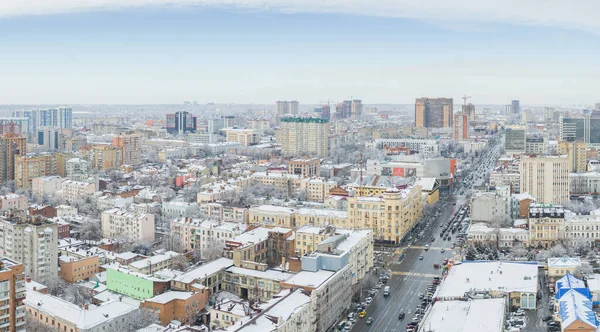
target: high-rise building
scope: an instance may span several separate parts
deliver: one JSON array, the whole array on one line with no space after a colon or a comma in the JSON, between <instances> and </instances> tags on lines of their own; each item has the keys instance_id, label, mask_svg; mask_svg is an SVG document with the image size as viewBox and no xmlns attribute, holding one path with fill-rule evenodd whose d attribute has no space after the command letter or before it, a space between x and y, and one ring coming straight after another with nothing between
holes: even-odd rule
<instances>
[{"instance_id":1,"label":"high-rise building","mask_svg":"<svg viewBox=\"0 0 600 332\"><path fill-rule=\"evenodd\" d=\"M29 216L0 218L0 249L4 252L6 257L22 263L25 274L35 280L42 283L57 276L58 270L58 235L56 223Z\"/></svg>"},{"instance_id":2,"label":"high-rise building","mask_svg":"<svg viewBox=\"0 0 600 332\"><path fill-rule=\"evenodd\" d=\"M460 141L467 140L468 138L468 115L464 111L459 113L458 112L455 116L454 123L454 133L453 137L455 141Z\"/></svg>"},{"instance_id":3,"label":"high-rise building","mask_svg":"<svg viewBox=\"0 0 600 332\"><path fill-rule=\"evenodd\" d=\"M323 105L319 108L315 108L315 112L321 113L320 114L319 116L323 119L330 119L331 113L331 109L330 105Z\"/></svg>"},{"instance_id":4,"label":"high-rise building","mask_svg":"<svg viewBox=\"0 0 600 332\"><path fill-rule=\"evenodd\" d=\"M208 127L208 133L213 134L218 134L220 130L226 127L225 124L225 119L223 118L216 118L212 119L209 119L207 123Z\"/></svg>"},{"instance_id":5,"label":"high-rise building","mask_svg":"<svg viewBox=\"0 0 600 332\"><path fill-rule=\"evenodd\" d=\"M361 100L352 100L351 103L351 116L352 118L356 118L362 115L363 109L363 105Z\"/></svg>"},{"instance_id":6,"label":"high-rise building","mask_svg":"<svg viewBox=\"0 0 600 332\"><path fill-rule=\"evenodd\" d=\"M4 294L0 302L0 306L3 308L1 312L3 318L1 322L0 332L9 332L24 331L25 319L25 306L23 302L26 296L25 276L23 272L23 265L16 261L3 256L0 260L0 288Z\"/></svg>"},{"instance_id":7,"label":"high-rise building","mask_svg":"<svg viewBox=\"0 0 600 332\"><path fill-rule=\"evenodd\" d=\"M43 126L38 128L37 133L37 144L42 147L45 151L49 152L58 150L59 146L59 130L57 127Z\"/></svg>"},{"instance_id":8,"label":"high-rise building","mask_svg":"<svg viewBox=\"0 0 600 332\"><path fill-rule=\"evenodd\" d=\"M88 158L90 162L90 166L94 169L103 170L107 170L117 168L122 165L121 155L122 156L121 148L116 147L112 145L106 144L94 144L88 152Z\"/></svg>"},{"instance_id":9,"label":"high-rise building","mask_svg":"<svg viewBox=\"0 0 600 332\"><path fill-rule=\"evenodd\" d=\"M299 112L299 102L295 100L291 101L277 101L276 104L276 113L279 117L291 114L292 115L297 115Z\"/></svg>"},{"instance_id":10,"label":"high-rise building","mask_svg":"<svg viewBox=\"0 0 600 332\"><path fill-rule=\"evenodd\" d=\"M520 112L520 104L519 100L512 100L512 113L515 114L519 114Z\"/></svg>"},{"instance_id":11,"label":"high-rise building","mask_svg":"<svg viewBox=\"0 0 600 332\"><path fill-rule=\"evenodd\" d=\"M544 156L528 155L521 156L519 169L520 173L520 189L521 193L528 193L535 197L538 203L549 204L562 204L569 201L569 160L567 155L548 155Z\"/></svg>"},{"instance_id":12,"label":"high-rise building","mask_svg":"<svg viewBox=\"0 0 600 332\"><path fill-rule=\"evenodd\" d=\"M228 116L224 116L224 124L226 128L230 128L235 126L235 116L230 115Z\"/></svg>"},{"instance_id":13,"label":"high-rise building","mask_svg":"<svg viewBox=\"0 0 600 332\"><path fill-rule=\"evenodd\" d=\"M521 127L510 127L506 128L505 139L505 151L510 154L520 154L525 152L526 148L526 129Z\"/></svg>"},{"instance_id":14,"label":"high-rise building","mask_svg":"<svg viewBox=\"0 0 600 332\"><path fill-rule=\"evenodd\" d=\"M336 117L337 119L341 119L350 118L352 114L352 103L349 99L345 101L341 102L336 105Z\"/></svg>"},{"instance_id":15,"label":"high-rise building","mask_svg":"<svg viewBox=\"0 0 600 332\"><path fill-rule=\"evenodd\" d=\"M195 132L197 128L197 118L191 114L185 111L179 111L173 114L166 114L166 129L169 134L183 134L189 132Z\"/></svg>"},{"instance_id":16,"label":"high-rise building","mask_svg":"<svg viewBox=\"0 0 600 332\"><path fill-rule=\"evenodd\" d=\"M475 105L472 104L472 103L468 103L470 104L462 105L462 112L465 114L467 114L469 120L473 121L476 120L475 111Z\"/></svg>"},{"instance_id":17,"label":"high-rise building","mask_svg":"<svg viewBox=\"0 0 600 332\"><path fill-rule=\"evenodd\" d=\"M1 136L0 137L0 184L10 180L14 180L14 176L15 156L26 154L26 138L22 136L11 134L6 134Z\"/></svg>"},{"instance_id":18,"label":"high-rise building","mask_svg":"<svg viewBox=\"0 0 600 332\"><path fill-rule=\"evenodd\" d=\"M453 123L453 98L429 98L425 97L416 99L415 106L415 127L437 128L452 127Z\"/></svg>"},{"instance_id":19,"label":"high-rise building","mask_svg":"<svg viewBox=\"0 0 600 332\"><path fill-rule=\"evenodd\" d=\"M113 145L121 149L121 163L124 164L134 166L138 165L142 163L142 148L139 136L132 131L128 131L120 134L117 136L113 137Z\"/></svg>"},{"instance_id":20,"label":"high-rise building","mask_svg":"<svg viewBox=\"0 0 600 332\"><path fill-rule=\"evenodd\" d=\"M46 153L47 154L33 155L23 155L15 157L15 187L20 188L27 189L31 188L31 183L33 178L48 176L57 174L57 169L56 158L54 154Z\"/></svg>"},{"instance_id":21,"label":"high-rise building","mask_svg":"<svg viewBox=\"0 0 600 332\"><path fill-rule=\"evenodd\" d=\"M65 170L65 176L71 180L78 181L82 181L86 180L89 176L89 163L87 160L79 158L73 158L66 161Z\"/></svg>"},{"instance_id":22,"label":"high-rise building","mask_svg":"<svg viewBox=\"0 0 600 332\"><path fill-rule=\"evenodd\" d=\"M287 156L303 156L306 154L323 157L327 155L328 147L328 143L329 125L328 120L315 118L282 118L279 127L276 132L276 141L281 145L282 153Z\"/></svg>"},{"instance_id":23,"label":"high-rise building","mask_svg":"<svg viewBox=\"0 0 600 332\"><path fill-rule=\"evenodd\" d=\"M585 118L582 117L578 118L574 118L560 117L560 141L580 141L589 142L589 121Z\"/></svg>"},{"instance_id":24,"label":"high-rise building","mask_svg":"<svg viewBox=\"0 0 600 332\"><path fill-rule=\"evenodd\" d=\"M558 144L558 153L562 155L567 155L569 162L569 173L581 173L586 172L587 168L586 143L582 141L560 141Z\"/></svg>"}]
</instances>

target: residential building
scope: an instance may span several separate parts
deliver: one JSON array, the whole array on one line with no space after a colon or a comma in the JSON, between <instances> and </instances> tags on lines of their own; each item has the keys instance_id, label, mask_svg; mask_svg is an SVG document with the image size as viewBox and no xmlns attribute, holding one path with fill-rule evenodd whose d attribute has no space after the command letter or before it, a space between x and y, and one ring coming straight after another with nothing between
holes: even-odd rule
<instances>
[{"instance_id":1,"label":"residential building","mask_svg":"<svg viewBox=\"0 0 600 332\"><path fill-rule=\"evenodd\" d=\"M121 155L120 159L122 164L134 166L138 165L142 163L142 147L140 137L132 131L128 132L122 133L113 138L113 145L119 148Z\"/></svg>"},{"instance_id":2,"label":"residential building","mask_svg":"<svg viewBox=\"0 0 600 332\"><path fill-rule=\"evenodd\" d=\"M494 228L488 227L486 223L471 223L467 232L467 244L470 246L477 243L491 245L501 248L520 247L528 248L529 244L529 234L526 229L516 228Z\"/></svg>"},{"instance_id":3,"label":"residential building","mask_svg":"<svg viewBox=\"0 0 600 332\"><path fill-rule=\"evenodd\" d=\"M87 160L79 158L73 158L66 161L65 171L67 179L68 178L75 181L83 181L89 178L89 163Z\"/></svg>"},{"instance_id":4,"label":"residential building","mask_svg":"<svg viewBox=\"0 0 600 332\"><path fill-rule=\"evenodd\" d=\"M225 277L225 270L233 265L233 261L231 259L224 258L220 258L204 264L174 278L171 284L173 290L190 291L195 284L199 284L207 287L211 294L215 294L221 291L225 288L223 284Z\"/></svg>"},{"instance_id":5,"label":"residential building","mask_svg":"<svg viewBox=\"0 0 600 332\"><path fill-rule=\"evenodd\" d=\"M470 206L471 216L470 214L471 221L481 222L502 221L507 219L510 217L509 212L509 202L495 192L476 192L471 199Z\"/></svg>"},{"instance_id":6,"label":"residential building","mask_svg":"<svg viewBox=\"0 0 600 332\"><path fill-rule=\"evenodd\" d=\"M585 173L587 169L586 144L582 141L560 141L558 144L558 153L562 155L567 155L569 163L569 173Z\"/></svg>"},{"instance_id":7,"label":"residential building","mask_svg":"<svg viewBox=\"0 0 600 332\"><path fill-rule=\"evenodd\" d=\"M298 175L303 178L310 177L316 177L320 176L320 158L299 158L297 159L291 159L288 163L288 173L291 174Z\"/></svg>"},{"instance_id":8,"label":"residential building","mask_svg":"<svg viewBox=\"0 0 600 332\"><path fill-rule=\"evenodd\" d=\"M588 172L584 173L569 173L570 193L572 195L594 195L600 193L600 173L596 172Z\"/></svg>"},{"instance_id":9,"label":"residential building","mask_svg":"<svg viewBox=\"0 0 600 332\"><path fill-rule=\"evenodd\" d=\"M225 299L217 302L214 306L210 308L210 325L213 330L229 328L234 325L238 326L237 330L241 330L240 324L250 320L250 318L258 314L255 310L250 307L248 301L228 299Z\"/></svg>"},{"instance_id":10,"label":"residential building","mask_svg":"<svg viewBox=\"0 0 600 332\"><path fill-rule=\"evenodd\" d=\"M50 278L57 276L58 248L57 225L53 222L30 218L23 220L16 218L6 218L0 219L0 248L8 258L23 263L23 273L35 280L43 283Z\"/></svg>"},{"instance_id":11,"label":"residential building","mask_svg":"<svg viewBox=\"0 0 600 332\"><path fill-rule=\"evenodd\" d=\"M328 145L329 123L327 119L309 118L282 118L279 127L276 131L276 137L277 143L281 145L282 154L289 156L302 156L307 154L322 157L327 155L328 151Z\"/></svg>"},{"instance_id":12,"label":"residential building","mask_svg":"<svg viewBox=\"0 0 600 332\"><path fill-rule=\"evenodd\" d=\"M293 115L297 115L299 112L299 102L294 100L292 101L277 101L276 104L276 116L281 117L289 114Z\"/></svg>"},{"instance_id":13,"label":"residential building","mask_svg":"<svg viewBox=\"0 0 600 332\"><path fill-rule=\"evenodd\" d=\"M278 262L274 265L279 265L282 257L291 256L291 248L278 241L280 239L287 239L293 235L293 229L281 227L266 227L251 227L245 232L231 239L226 240L225 256L233 260L235 266L244 267L265 269L269 266L268 262ZM276 244L282 246L278 248L275 247Z\"/></svg>"},{"instance_id":14,"label":"residential building","mask_svg":"<svg viewBox=\"0 0 600 332\"><path fill-rule=\"evenodd\" d=\"M342 228L347 226L348 212L346 207L346 211L331 209L300 208L295 210L295 227L312 226L324 226L331 225Z\"/></svg>"},{"instance_id":15,"label":"residential building","mask_svg":"<svg viewBox=\"0 0 600 332\"><path fill-rule=\"evenodd\" d=\"M0 321L0 332L10 332L23 331L25 323L25 314L26 316L24 301L26 294L25 276L22 264L14 260L4 257L0 258L0 290L1 294L0 303L0 314L2 318Z\"/></svg>"},{"instance_id":16,"label":"residential building","mask_svg":"<svg viewBox=\"0 0 600 332\"><path fill-rule=\"evenodd\" d=\"M435 128L452 127L454 115L453 114L453 98L416 98L415 107L415 126L418 127Z\"/></svg>"},{"instance_id":17,"label":"residential building","mask_svg":"<svg viewBox=\"0 0 600 332\"><path fill-rule=\"evenodd\" d=\"M474 105L471 103L467 104L463 104L462 107L462 113L466 114L469 120L476 120L475 109L475 105Z\"/></svg>"},{"instance_id":18,"label":"residential building","mask_svg":"<svg viewBox=\"0 0 600 332\"><path fill-rule=\"evenodd\" d=\"M530 245L539 248L548 248L558 243L565 238L566 229L565 228L565 212L562 206L555 206L548 204L531 204L529 210L529 225Z\"/></svg>"},{"instance_id":19,"label":"residential building","mask_svg":"<svg viewBox=\"0 0 600 332\"><path fill-rule=\"evenodd\" d=\"M520 114L520 104L519 100L512 100L512 113L515 114Z\"/></svg>"},{"instance_id":20,"label":"residential building","mask_svg":"<svg viewBox=\"0 0 600 332\"><path fill-rule=\"evenodd\" d=\"M299 186L298 191L301 196L304 200L314 202L324 202L325 198L329 196L332 189L338 186L337 182L330 180L329 181L323 178L315 177L305 178L299 181Z\"/></svg>"},{"instance_id":21,"label":"residential building","mask_svg":"<svg viewBox=\"0 0 600 332\"><path fill-rule=\"evenodd\" d=\"M38 127L37 134L37 143L40 148L44 151L49 152L57 151L59 148L59 128L55 127L46 126Z\"/></svg>"},{"instance_id":22,"label":"residential building","mask_svg":"<svg viewBox=\"0 0 600 332\"><path fill-rule=\"evenodd\" d=\"M79 199L85 199L91 196L96 190L95 185L90 183L70 180L66 180L61 183L61 194L64 199L68 202L73 202Z\"/></svg>"},{"instance_id":23,"label":"residential building","mask_svg":"<svg viewBox=\"0 0 600 332\"><path fill-rule=\"evenodd\" d=\"M222 130L226 132L226 142L239 142L241 145L246 147L258 144L260 141L261 135L255 131L251 129L245 129L230 128Z\"/></svg>"},{"instance_id":24,"label":"residential building","mask_svg":"<svg viewBox=\"0 0 600 332\"><path fill-rule=\"evenodd\" d=\"M435 301L431 309L425 317L418 332L425 332L429 330L435 331L454 332L474 332L478 331L495 332L504 332L503 328L506 317L507 299L503 298L486 298L482 299L471 299L443 301Z\"/></svg>"},{"instance_id":25,"label":"residential building","mask_svg":"<svg viewBox=\"0 0 600 332\"><path fill-rule=\"evenodd\" d=\"M582 264L580 257L564 257L554 257L548 258L547 265L548 263L548 275L549 283L553 283L558 280L568 275L576 275L581 277L579 269Z\"/></svg>"},{"instance_id":26,"label":"residential building","mask_svg":"<svg viewBox=\"0 0 600 332\"><path fill-rule=\"evenodd\" d=\"M99 261L98 256L92 256L83 258L66 255L61 255L59 258L59 267L60 265L59 277L70 283L75 283L81 280L86 280L99 272Z\"/></svg>"},{"instance_id":27,"label":"residential building","mask_svg":"<svg viewBox=\"0 0 600 332\"><path fill-rule=\"evenodd\" d=\"M546 154L548 151L548 146L545 137L541 136L528 136L530 137L526 137L525 148L525 154L529 154L542 155ZM562 154L564 153L558 152Z\"/></svg>"},{"instance_id":28,"label":"residential building","mask_svg":"<svg viewBox=\"0 0 600 332\"><path fill-rule=\"evenodd\" d=\"M161 294L145 300L141 305L142 308L148 309L154 312L158 315L161 325L166 325L175 320L187 325L194 325L203 312L208 302L209 292L203 285L194 284L199 288L192 291L175 291L171 290Z\"/></svg>"},{"instance_id":29,"label":"residential building","mask_svg":"<svg viewBox=\"0 0 600 332\"><path fill-rule=\"evenodd\" d=\"M343 228L358 229L371 229L373 232L373 239L377 241L386 241L390 243L399 243L409 232L414 226L422 214L422 208L421 187L417 185L400 190L393 188L389 188L380 196L362 196L348 197L348 224Z\"/></svg>"},{"instance_id":30,"label":"residential building","mask_svg":"<svg viewBox=\"0 0 600 332\"><path fill-rule=\"evenodd\" d=\"M568 156L564 155L546 155L548 156L522 155L519 169L520 175L520 188L521 192L526 192L537 198L537 203L554 204L559 204L568 202L569 198L569 163Z\"/></svg>"},{"instance_id":31,"label":"residential building","mask_svg":"<svg viewBox=\"0 0 600 332\"><path fill-rule=\"evenodd\" d=\"M296 227L295 222L295 210L290 208L270 205L263 205L249 208L249 224L256 224L264 226L278 226L292 228Z\"/></svg>"},{"instance_id":32,"label":"residential building","mask_svg":"<svg viewBox=\"0 0 600 332\"><path fill-rule=\"evenodd\" d=\"M195 132L197 128L197 118L191 114L185 111L179 111L173 114L166 114L166 129L169 134L183 134L189 132Z\"/></svg>"},{"instance_id":33,"label":"residential building","mask_svg":"<svg viewBox=\"0 0 600 332\"><path fill-rule=\"evenodd\" d=\"M23 155L15 157L15 188L30 189L31 187L31 183L33 178L56 175L56 159L54 155L50 154L44 154L40 155Z\"/></svg>"},{"instance_id":34,"label":"residential building","mask_svg":"<svg viewBox=\"0 0 600 332\"><path fill-rule=\"evenodd\" d=\"M431 139L398 138L400 139L376 139L370 144L378 149L387 149L395 147L402 147L410 149L410 151L418 152L421 155L425 157L432 157L439 156L440 153L439 148L439 140Z\"/></svg>"},{"instance_id":35,"label":"residential building","mask_svg":"<svg viewBox=\"0 0 600 332\"><path fill-rule=\"evenodd\" d=\"M293 274L279 270L260 268L262 269L246 268L234 266L225 270L225 291L232 293L241 298L246 300L257 301L268 301L275 295L280 292L281 288L280 283L294 276Z\"/></svg>"},{"instance_id":36,"label":"residential building","mask_svg":"<svg viewBox=\"0 0 600 332\"><path fill-rule=\"evenodd\" d=\"M454 133L453 137L455 141L463 141L468 139L468 131L469 127L468 122L468 113L463 112L455 114L454 119Z\"/></svg>"},{"instance_id":37,"label":"residential building","mask_svg":"<svg viewBox=\"0 0 600 332\"><path fill-rule=\"evenodd\" d=\"M27 211L28 205L28 200L26 196L12 193L10 194L0 196L0 211L5 211L18 210Z\"/></svg>"},{"instance_id":38,"label":"residential building","mask_svg":"<svg viewBox=\"0 0 600 332\"><path fill-rule=\"evenodd\" d=\"M0 136L0 184L10 180L14 180L15 170L15 160L16 156L26 154L26 138L22 136L13 134L5 134Z\"/></svg>"},{"instance_id":39,"label":"residential building","mask_svg":"<svg viewBox=\"0 0 600 332\"><path fill-rule=\"evenodd\" d=\"M54 296L34 291L27 291L27 298L24 300L25 308L28 318L57 331L76 332L121 331L129 331L131 322L139 316L139 308L118 299L102 303L101 305L87 304L80 306Z\"/></svg>"},{"instance_id":40,"label":"residential building","mask_svg":"<svg viewBox=\"0 0 600 332\"><path fill-rule=\"evenodd\" d=\"M122 266L117 263L113 263L102 266L106 269L106 285L108 289L114 292L128 296L140 301L159 295L170 289L170 285L173 278L172 276L165 277L160 274L145 274L132 271L127 268Z\"/></svg>"},{"instance_id":41,"label":"residential building","mask_svg":"<svg viewBox=\"0 0 600 332\"><path fill-rule=\"evenodd\" d=\"M133 241L142 241L152 243L155 238L155 223L153 214L131 212L117 208L116 208L102 212L101 216L103 236L111 238L124 237Z\"/></svg>"},{"instance_id":42,"label":"residential building","mask_svg":"<svg viewBox=\"0 0 600 332\"><path fill-rule=\"evenodd\" d=\"M439 201L439 182L434 178L418 178L414 184L422 187L422 193L426 194L426 204L433 204Z\"/></svg>"},{"instance_id":43,"label":"residential building","mask_svg":"<svg viewBox=\"0 0 600 332\"><path fill-rule=\"evenodd\" d=\"M62 190L62 184L66 179L59 176L54 175L52 176L47 176L35 178L34 177L31 181L32 195L38 198L49 197L56 194L57 191Z\"/></svg>"},{"instance_id":44,"label":"residential building","mask_svg":"<svg viewBox=\"0 0 600 332\"><path fill-rule=\"evenodd\" d=\"M93 144L88 153L88 158L90 162L90 166L94 169L106 171L106 170L118 168L122 165L122 152L121 148L112 145L106 144Z\"/></svg>"}]
</instances>

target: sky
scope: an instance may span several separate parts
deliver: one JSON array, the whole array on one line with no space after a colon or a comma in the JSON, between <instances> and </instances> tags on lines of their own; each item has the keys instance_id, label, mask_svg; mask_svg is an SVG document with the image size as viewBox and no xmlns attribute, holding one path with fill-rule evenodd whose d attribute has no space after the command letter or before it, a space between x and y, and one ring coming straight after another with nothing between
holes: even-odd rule
<instances>
[{"instance_id":1,"label":"sky","mask_svg":"<svg viewBox=\"0 0 600 332\"><path fill-rule=\"evenodd\" d=\"M584 0L573 2L554 0L456 1L361 0L91 0L84 2L72 0L1 0L0 5L0 104L177 104L189 99L200 102L273 104L276 100L296 99L305 105L354 98L366 104L389 103L413 103L417 97L453 97L457 102L466 93L474 104L507 104L512 99L520 99L522 104L579 105L600 101L600 40L600 2Z\"/></svg>"}]
</instances>

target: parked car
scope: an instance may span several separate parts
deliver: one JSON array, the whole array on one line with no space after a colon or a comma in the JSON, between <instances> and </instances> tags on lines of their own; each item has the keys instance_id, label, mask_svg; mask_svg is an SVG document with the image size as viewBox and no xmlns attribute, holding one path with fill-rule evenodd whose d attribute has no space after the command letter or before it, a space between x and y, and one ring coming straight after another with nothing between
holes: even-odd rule
<instances>
[{"instance_id":1,"label":"parked car","mask_svg":"<svg viewBox=\"0 0 600 332\"><path fill-rule=\"evenodd\" d=\"M367 318L366 323L367 325L371 325L373 323L374 319L372 317L368 317L370 318Z\"/></svg>"},{"instance_id":2,"label":"parked car","mask_svg":"<svg viewBox=\"0 0 600 332\"><path fill-rule=\"evenodd\" d=\"M366 311L361 311L363 312L360 312L359 316L360 318L364 318L366 315Z\"/></svg>"}]
</instances>

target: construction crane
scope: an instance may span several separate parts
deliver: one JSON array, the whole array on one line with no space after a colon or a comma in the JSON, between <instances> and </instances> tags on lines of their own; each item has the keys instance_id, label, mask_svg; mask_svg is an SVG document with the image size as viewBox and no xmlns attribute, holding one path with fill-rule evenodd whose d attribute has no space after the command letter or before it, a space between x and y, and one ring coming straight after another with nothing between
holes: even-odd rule
<instances>
[{"instance_id":1,"label":"construction crane","mask_svg":"<svg viewBox=\"0 0 600 332\"><path fill-rule=\"evenodd\" d=\"M464 102L463 104L466 106L467 99L473 98L470 96L464 95L462 98Z\"/></svg>"}]
</instances>

